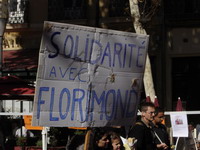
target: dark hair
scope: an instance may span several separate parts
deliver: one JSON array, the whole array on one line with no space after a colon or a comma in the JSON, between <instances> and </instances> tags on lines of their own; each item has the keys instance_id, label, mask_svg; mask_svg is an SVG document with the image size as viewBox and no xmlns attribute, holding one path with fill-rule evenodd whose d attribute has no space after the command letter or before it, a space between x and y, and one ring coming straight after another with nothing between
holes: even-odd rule
<instances>
[{"instance_id":1,"label":"dark hair","mask_svg":"<svg viewBox=\"0 0 200 150\"><path fill-rule=\"evenodd\" d=\"M91 129L93 130L94 140L95 142L100 140L105 134L108 134L108 130L109 132L108 128L98 127L96 128Z\"/></svg>"},{"instance_id":2,"label":"dark hair","mask_svg":"<svg viewBox=\"0 0 200 150\"><path fill-rule=\"evenodd\" d=\"M119 140L121 147L120 145L120 150L125 150L124 145L123 147L123 143L121 139L119 134L113 131L112 130L109 134L110 138L111 143L110 141L109 145L109 149L113 149L113 148L112 144L114 140Z\"/></svg>"},{"instance_id":3,"label":"dark hair","mask_svg":"<svg viewBox=\"0 0 200 150\"><path fill-rule=\"evenodd\" d=\"M140 111L145 112L147 111L148 107L152 107L155 108L155 105L151 102L144 102L142 103L141 103L140 107Z\"/></svg>"},{"instance_id":4,"label":"dark hair","mask_svg":"<svg viewBox=\"0 0 200 150\"><path fill-rule=\"evenodd\" d=\"M114 132L111 132L109 133L111 141L117 139L121 140L119 135L118 134Z\"/></svg>"},{"instance_id":5,"label":"dark hair","mask_svg":"<svg viewBox=\"0 0 200 150\"><path fill-rule=\"evenodd\" d=\"M107 135L109 138L109 136L108 132L109 134L109 129L106 127L97 127L89 129L91 130L91 132L90 136L91 134L90 141L91 144L90 144L88 149L91 150L97 150L100 148L97 146L97 142L105 135Z\"/></svg>"},{"instance_id":6,"label":"dark hair","mask_svg":"<svg viewBox=\"0 0 200 150\"><path fill-rule=\"evenodd\" d=\"M164 114L164 109L160 107L155 107L155 116L159 115L158 114L158 113L163 112Z\"/></svg>"}]
</instances>

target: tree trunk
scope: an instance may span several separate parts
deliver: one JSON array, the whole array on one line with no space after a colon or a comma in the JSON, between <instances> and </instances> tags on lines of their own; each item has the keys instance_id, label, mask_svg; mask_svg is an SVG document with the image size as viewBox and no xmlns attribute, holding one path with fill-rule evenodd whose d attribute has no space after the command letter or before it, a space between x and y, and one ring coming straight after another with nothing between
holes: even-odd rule
<instances>
[{"instance_id":1,"label":"tree trunk","mask_svg":"<svg viewBox=\"0 0 200 150\"><path fill-rule=\"evenodd\" d=\"M147 55L145 69L143 81L144 83L144 87L146 96L150 96L152 102L153 101L154 103L155 93L153 79L152 77L151 66L148 54ZM140 15L138 5L138 0L129 0L130 6L131 15L133 19L133 23L136 33L141 34L146 34L146 32L143 28L140 22L139 23Z\"/></svg>"}]
</instances>

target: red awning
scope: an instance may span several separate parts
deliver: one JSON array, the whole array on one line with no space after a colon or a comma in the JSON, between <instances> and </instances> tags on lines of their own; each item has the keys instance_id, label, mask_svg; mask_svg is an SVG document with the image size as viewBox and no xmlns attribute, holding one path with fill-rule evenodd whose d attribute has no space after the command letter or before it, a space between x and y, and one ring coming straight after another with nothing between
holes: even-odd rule
<instances>
[{"instance_id":1,"label":"red awning","mask_svg":"<svg viewBox=\"0 0 200 150\"><path fill-rule=\"evenodd\" d=\"M7 99L25 99L30 96L33 97L34 96L35 88L35 87L29 84L32 84L28 82L23 80L16 76L5 76L0 78L0 99L2 100L6 98ZM30 98L32 99L34 98Z\"/></svg>"},{"instance_id":2,"label":"red awning","mask_svg":"<svg viewBox=\"0 0 200 150\"><path fill-rule=\"evenodd\" d=\"M35 69L37 68L38 58L38 50L6 50L4 51L3 52L3 70L8 70L25 69Z\"/></svg>"}]
</instances>

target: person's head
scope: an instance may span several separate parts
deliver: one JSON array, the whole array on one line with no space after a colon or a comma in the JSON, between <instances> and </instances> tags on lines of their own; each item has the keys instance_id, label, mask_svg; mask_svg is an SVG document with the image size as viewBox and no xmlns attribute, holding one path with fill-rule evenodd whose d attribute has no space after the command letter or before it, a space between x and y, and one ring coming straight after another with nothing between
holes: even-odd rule
<instances>
[{"instance_id":1,"label":"person's head","mask_svg":"<svg viewBox=\"0 0 200 150\"><path fill-rule=\"evenodd\" d=\"M154 123L157 124L161 124L163 121L165 116L164 115L164 110L161 108L160 107L156 107L155 110Z\"/></svg>"},{"instance_id":2,"label":"person's head","mask_svg":"<svg viewBox=\"0 0 200 150\"><path fill-rule=\"evenodd\" d=\"M140 108L141 112L141 117L144 122L148 124L154 120L155 111L155 107L153 103L149 102L145 102L141 104L141 110Z\"/></svg>"},{"instance_id":3,"label":"person's head","mask_svg":"<svg viewBox=\"0 0 200 150\"><path fill-rule=\"evenodd\" d=\"M189 131L193 131L195 127L194 128L194 123L192 122L190 122L188 126Z\"/></svg>"},{"instance_id":4,"label":"person's head","mask_svg":"<svg viewBox=\"0 0 200 150\"><path fill-rule=\"evenodd\" d=\"M109 142L109 138L108 129L104 128L95 128L94 131L94 147L97 149L102 149L107 148L110 141Z\"/></svg>"},{"instance_id":5,"label":"person's head","mask_svg":"<svg viewBox=\"0 0 200 150\"><path fill-rule=\"evenodd\" d=\"M111 143L113 150L120 150L122 145L122 143L120 137L117 133L113 132L112 133L111 131L110 136Z\"/></svg>"}]
</instances>

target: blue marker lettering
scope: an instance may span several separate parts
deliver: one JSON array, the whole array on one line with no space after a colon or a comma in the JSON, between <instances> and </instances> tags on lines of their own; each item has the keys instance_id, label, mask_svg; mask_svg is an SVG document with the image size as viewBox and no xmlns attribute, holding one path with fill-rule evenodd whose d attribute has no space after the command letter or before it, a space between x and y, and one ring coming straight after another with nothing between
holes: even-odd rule
<instances>
[{"instance_id":1,"label":"blue marker lettering","mask_svg":"<svg viewBox=\"0 0 200 150\"><path fill-rule=\"evenodd\" d=\"M61 34L60 32L56 32L52 34L51 39L51 43L55 49L56 51L57 52L53 55L49 54L48 56L49 58L53 58L57 57L59 53L59 49L58 45L55 44L53 40L54 36Z\"/></svg>"},{"instance_id":2,"label":"blue marker lettering","mask_svg":"<svg viewBox=\"0 0 200 150\"><path fill-rule=\"evenodd\" d=\"M63 72L61 67L59 67L60 73L62 78L64 78L64 77L66 74L69 68L66 69L64 73Z\"/></svg>"},{"instance_id":3,"label":"blue marker lettering","mask_svg":"<svg viewBox=\"0 0 200 150\"><path fill-rule=\"evenodd\" d=\"M84 60L87 61L88 49L89 41L89 37L88 39L89 35L87 35L85 47L85 55Z\"/></svg>"},{"instance_id":4,"label":"blue marker lettering","mask_svg":"<svg viewBox=\"0 0 200 150\"><path fill-rule=\"evenodd\" d=\"M70 68L69 76L69 80L74 80L76 76L77 75L73 75L76 70L78 69L76 68ZM74 69L75 71L73 71Z\"/></svg>"},{"instance_id":5,"label":"blue marker lettering","mask_svg":"<svg viewBox=\"0 0 200 150\"><path fill-rule=\"evenodd\" d=\"M40 117L40 113L41 107L40 108L41 104L45 104L45 102L46 101L42 100L42 92L46 92L49 91L49 87L40 87L39 90L38 100L37 109L38 107L37 112L37 119L41 118Z\"/></svg>"},{"instance_id":6,"label":"blue marker lettering","mask_svg":"<svg viewBox=\"0 0 200 150\"><path fill-rule=\"evenodd\" d=\"M78 72L78 78L80 82L86 82L86 80L83 80L81 79L81 74L83 74L84 72L88 72L87 68L82 68L79 70L79 72ZM84 71L85 70L85 71ZM83 73L82 72L83 72Z\"/></svg>"},{"instance_id":7,"label":"blue marker lettering","mask_svg":"<svg viewBox=\"0 0 200 150\"><path fill-rule=\"evenodd\" d=\"M78 53L77 55L78 50L79 40L79 36L76 36L75 45L74 58L78 58Z\"/></svg>"},{"instance_id":8,"label":"blue marker lettering","mask_svg":"<svg viewBox=\"0 0 200 150\"><path fill-rule=\"evenodd\" d=\"M97 103L99 106L101 104L100 120L104 119L103 118L103 114L105 113L104 102L105 95L105 91L103 91L99 99L97 96L95 90L92 91L92 95L91 102L92 100L91 108L91 112L95 111L94 110L94 103L95 99ZM93 120L93 116L91 116L91 120Z\"/></svg>"},{"instance_id":9,"label":"blue marker lettering","mask_svg":"<svg viewBox=\"0 0 200 150\"><path fill-rule=\"evenodd\" d=\"M125 44L124 51L123 64L123 69L125 67L126 61L126 53L127 49L125 48L127 48L127 44Z\"/></svg>"},{"instance_id":10,"label":"blue marker lettering","mask_svg":"<svg viewBox=\"0 0 200 150\"><path fill-rule=\"evenodd\" d=\"M54 101L55 89L56 88L52 87L51 92L50 106L50 121L59 121L59 118L57 117L53 117L53 111Z\"/></svg>"},{"instance_id":11,"label":"blue marker lettering","mask_svg":"<svg viewBox=\"0 0 200 150\"><path fill-rule=\"evenodd\" d=\"M92 41L91 50L91 52L94 47L96 50L98 45L99 49L98 54L96 60L90 60L90 63L93 64L97 64L101 57L102 53L102 46L100 42L93 39ZM93 45L96 44L95 46Z\"/></svg>"},{"instance_id":12,"label":"blue marker lettering","mask_svg":"<svg viewBox=\"0 0 200 150\"><path fill-rule=\"evenodd\" d=\"M124 116L127 104L128 90L126 90L125 97L125 99L122 99L121 93L120 89L117 90L116 103L116 107L115 120L117 117L117 113L118 115L117 107L118 109L118 106L121 111L121 117L124 118Z\"/></svg>"},{"instance_id":13,"label":"blue marker lettering","mask_svg":"<svg viewBox=\"0 0 200 150\"><path fill-rule=\"evenodd\" d=\"M64 52L66 57L71 58L72 56L74 45L74 41L72 36L70 35L68 35L65 40L64 45ZM69 45L71 45L71 48L70 48L67 47L67 43L69 40ZM67 55L66 51L69 49L70 49L69 55L68 53Z\"/></svg>"},{"instance_id":14,"label":"blue marker lettering","mask_svg":"<svg viewBox=\"0 0 200 150\"><path fill-rule=\"evenodd\" d=\"M70 91L66 88L62 89L62 90L60 94L59 101L59 107L60 117L62 120L66 119L67 116L69 111L70 105L71 96L70 95ZM67 96L67 99L65 99L65 102L67 100L67 102L66 111L63 115L62 112L62 106L63 96L66 92Z\"/></svg>"},{"instance_id":15,"label":"blue marker lettering","mask_svg":"<svg viewBox=\"0 0 200 150\"><path fill-rule=\"evenodd\" d=\"M140 50L145 50L145 47L143 45L142 47L138 47L138 51L137 60L137 67L141 67L142 69L143 65L144 64L139 64L139 58L144 54L140 53L142 51Z\"/></svg>"},{"instance_id":16,"label":"blue marker lettering","mask_svg":"<svg viewBox=\"0 0 200 150\"><path fill-rule=\"evenodd\" d=\"M132 61L132 52L134 47L135 47L137 46L133 44L129 44L127 45L131 48L130 53L129 63L129 67L131 67Z\"/></svg>"},{"instance_id":17,"label":"blue marker lettering","mask_svg":"<svg viewBox=\"0 0 200 150\"><path fill-rule=\"evenodd\" d=\"M115 94L115 90L112 89L108 91L106 95L105 104L105 112L106 120L111 120L112 119L116 108L115 105L115 98L116 100ZM108 107L110 110L111 106L110 108L110 103L111 99L113 103L112 106L112 111L110 112L109 110L108 113L106 109L107 107L107 103L109 100L109 105ZM109 98L110 94L112 97L113 98ZM108 115L109 113L110 115L111 116Z\"/></svg>"},{"instance_id":18,"label":"blue marker lettering","mask_svg":"<svg viewBox=\"0 0 200 150\"><path fill-rule=\"evenodd\" d=\"M55 66L53 66L50 72L49 77L54 76L56 79L57 74L56 76L56 71Z\"/></svg>"},{"instance_id":19,"label":"blue marker lettering","mask_svg":"<svg viewBox=\"0 0 200 150\"><path fill-rule=\"evenodd\" d=\"M75 107L75 103L78 102L79 104L79 109L78 109L80 113L81 121L83 121L83 117L82 106L82 102L85 96L85 91L82 89L74 89L73 92L72 106L71 113L71 120L74 120L74 115ZM76 98L76 95L83 95L80 97Z\"/></svg>"},{"instance_id":20,"label":"blue marker lettering","mask_svg":"<svg viewBox=\"0 0 200 150\"><path fill-rule=\"evenodd\" d=\"M130 112L129 111L129 107L132 105L130 104L132 101L132 99L135 99L131 97L135 95L137 100L137 92L135 90L131 90L129 94L128 102L127 107L126 111L127 110L126 112L126 116L127 118L132 117L133 117L134 113L134 111Z\"/></svg>"},{"instance_id":21,"label":"blue marker lettering","mask_svg":"<svg viewBox=\"0 0 200 150\"><path fill-rule=\"evenodd\" d=\"M104 57L107 56L109 61L109 67L111 67L111 56L110 43L108 42L105 48L104 53L102 57L101 63L102 65L104 61ZM108 52L108 53L107 54L107 52Z\"/></svg>"},{"instance_id":22,"label":"blue marker lettering","mask_svg":"<svg viewBox=\"0 0 200 150\"><path fill-rule=\"evenodd\" d=\"M120 43L115 43L114 46L114 54L113 58L114 56L113 61L113 68L115 65L115 55L118 55L119 66L121 69L121 63L120 54L122 50L122 44ZM117 47L118 47L118 48L117 49Z\"/></svg>"}]
</instances>

